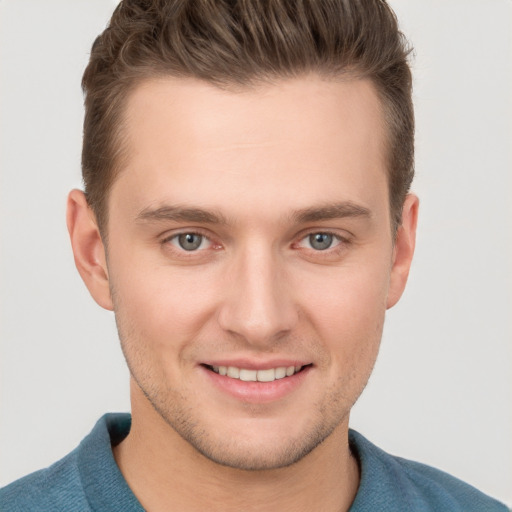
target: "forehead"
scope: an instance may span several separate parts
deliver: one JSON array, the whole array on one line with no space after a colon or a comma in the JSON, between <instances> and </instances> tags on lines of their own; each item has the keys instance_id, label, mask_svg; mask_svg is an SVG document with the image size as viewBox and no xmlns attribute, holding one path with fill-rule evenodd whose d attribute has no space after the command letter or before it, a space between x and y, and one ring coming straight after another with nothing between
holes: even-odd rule
<instances>
[{"instance_id":1,"label":"forehead","mask_svg":"<svg viewBox=\"0 0 512 512\"><path fill-rule=\"evenodd\" d=\"M144 82L135 89L128 99L124 119L127 147L126 165L113 187L112 194L128 198L135 208L157 207L161 204L182 204L220 209L232 209L227 214L232 216L249 215L263 211L276 212L277 208L308 208L313 203L347 200L363 204L381 201L383 193L387 202L387 184L384 154L383 117L379 100L371 83L367 81L326 81L314 75L238 90L224 90L198 80L166 78ZM114 197L110 208L117 208Z\"/></svg>"}]
</instances>

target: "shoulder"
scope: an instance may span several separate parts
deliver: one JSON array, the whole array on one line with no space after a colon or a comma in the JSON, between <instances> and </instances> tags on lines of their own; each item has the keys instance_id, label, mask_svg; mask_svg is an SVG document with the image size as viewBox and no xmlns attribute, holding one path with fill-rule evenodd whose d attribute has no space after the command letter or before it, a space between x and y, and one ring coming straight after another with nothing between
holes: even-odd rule
<instances>
[{"instance_id":1,"label":"shoulder","mask_svg":"<svg viewBox=\"0 0 512 512\"><path fill-rule=\"evenodd\" d=\"M508 512L507 507L493 498L483 493L474 487L447 473L427 465L397 457L393 459L395 460L409 486L420 499L438 507L436 509L470 512L479 512L483 511L490 512ZM451 508L445 508L449 504Z\"/></svg>"},{"instance_id":2,"label":"shoulder","mask_svg":"<svg viewBox=\"0 0 512 512\"><path fill-rule=\"evenodd\" d=\"M76 450L49 467L26 476L0 489L0 509L4 512L46 511L50 510L55 511L75 510L80 511L88 511L89 509L80 481L80 477L76 460Z\"/></svg>"},{"instance_id":3,"label":"shoulder","mask_svg":"<svg viewBox=\"0 0 512 512\"><path fill-rule=\"evenodd\" d=\"M479 491L470 485L442 471L426 465L390 455L374 445L361 435L354 431L350 431L350 440L351 448L359 461L361 469L361 480L360 487L351 511L378 509L383 512L394 510L434 511L443 510L454 512L508 512L507 506Z\"/></svg>"},{"instance_id":4,"label":"shoulder","mask_svg":"<svg viewBox=\"0 0 512 512\"><path fill-rule=\"evenodd\" d=\"M144 510L131 491L115 462L111 447L124 439L130 430L131 418L129 414L117 413L109 413L100 418L92 430L74 451L48 468L38 471L16 481L0 490L0 511L5 512L34 512L43 511L62 512L67 511L80 512L99 511L120 512L135 511L140 512Z\"/></svg>"}]
</instances>

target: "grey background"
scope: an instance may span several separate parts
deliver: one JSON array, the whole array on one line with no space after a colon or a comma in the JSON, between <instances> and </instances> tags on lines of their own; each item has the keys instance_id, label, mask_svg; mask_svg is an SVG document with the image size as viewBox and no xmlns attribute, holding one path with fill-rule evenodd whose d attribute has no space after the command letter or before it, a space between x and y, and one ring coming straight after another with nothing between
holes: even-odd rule
<instances>
[{"instance_id":1,"label":"grey background","mask_svg":"<svg viewBox=\"0 0 512 512\"><path fill-rule=\"evenodd\" d=\"M422 197L417 251L408 289L399 305L389 312L380 358L367 390L353 411L352 426L388 451L440 467L512 505L512 270L511 144L512 134L512 3L508 0L392 0L402 26L417 50L414 66L417 125L417 178L413 189ZM65 227L66 192L80 185L80 157L82 110L80 79L93 38L103 29L115 4L112 0L1 0L0 5L0 241L0 485L53 462L75 447L103 412L129 409L127 372L118 343L112 314L101 310L88 295L75 269Z\"/></svg>"}]
</instances>

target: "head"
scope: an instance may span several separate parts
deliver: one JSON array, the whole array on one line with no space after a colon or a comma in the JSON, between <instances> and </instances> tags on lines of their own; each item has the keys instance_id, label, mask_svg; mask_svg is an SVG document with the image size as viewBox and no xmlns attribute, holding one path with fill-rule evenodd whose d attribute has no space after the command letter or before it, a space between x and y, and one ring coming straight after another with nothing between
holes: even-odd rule
<instances>
[{"instance_id":1,"label":"head","mask_svg":"<svg viewBox=\"0 0 512 512\"><path fill-rule=\"evenodd\" d=\"M132 429L140 433L158 430L160 436L220 464L246 470L278 468L298 462L317 448L336 455L336 445L328 440L346 438L349 411L366 384L378 352L386 309L396 304L405 286L414 247L417 200L407 193L412 175L412 119L409 70L405 62L405 49L393 15L383 2L268 2L244 2L124 1L114 14L111 25L96 42L83 82L87 93L84 145L85 196L76 190L70 195L68 221L77 267L97 303L115 312L123 350L132 374Z\"/></svg>"},{"instance_id":2,"label":"head","mask_svg":"<svg viewBox=\"0 0 512 512\"><path fill-rule=\"evenodd\" d=\"M285 0L258 2L138 0L124 0L117 7L107 28L94 42L89 63L83 77L82 85L86 96L82 164L86 196L104 235L108 214L108 198L111 187L123 167L127 150L124 132L127 97L143 81L158 77L194 78L222 88L240 89L312 73L333 80L367 79L373 84L382 106L385 129L385 151L392 227L396 230L400 222L403 202L412 182L414 171L414 117L411 95L412 81L407 59L410 50L403 35L399 31L394 13L383 0L341 0L289 2Z\"/></svg>"}]
</instances>

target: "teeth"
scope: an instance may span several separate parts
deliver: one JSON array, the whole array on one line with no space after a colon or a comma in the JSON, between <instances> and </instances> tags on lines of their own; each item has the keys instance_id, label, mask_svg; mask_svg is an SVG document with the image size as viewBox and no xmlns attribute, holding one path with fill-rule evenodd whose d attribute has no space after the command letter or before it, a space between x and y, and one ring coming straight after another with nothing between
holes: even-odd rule
<instances>
[{"instance_id":1,"label":"teeth","mask_svg":"<svg viewBox=\"0 0 512 512\"><path fill-rule=\"evenodd\" d=\"M257 380L260 382L271 382L275 380L275 369L269 369L265 370L258 370L257 375Z\"/></svg>"},{"instance_id":2,"label":"teeth","mask_svg":"<svg viewBox=\"0 0 512 512\"><path fill-rule=\"evenodd\" d=\"M222 366L212 366L211 369L218 374L232 378L239 379L246 382L269 382L291 376L301 370L302 366L298 366L280 367L262 370L256 370L246 369L229 366L230 367Z\"/></svg>"},{"instance_id":3,"label":"teeth","mask_svg":"<svg viewBox=\"0 0 512 512\"><path fill-rule=\"evenodd\" d=\"M280 379L286 377L286 368L284 367L280 367L275 369L275 379Z\"/></svg>"},{"instance_id":4,"label":"teeth","mask_svg":"<svg viewBox=\"0 0 512 512\"><path fill-rule=\"evenodd\" d=\"M239 374L239 376L240 380L248 382L251 381L257 381L257 373L259 373L255 370L240 369Z\"/></svg>"},{"instance_id":5,"label":"teeth","mask_svg":"<svg viewBox=\"0 0 512 512\"><path fill-rule=\"evenodd\" d=\"M229 366L227 369L227 376L233 378L237 378L237 380L240 376L240 371L238 368Z\"/></svg>"}]
</instances>

